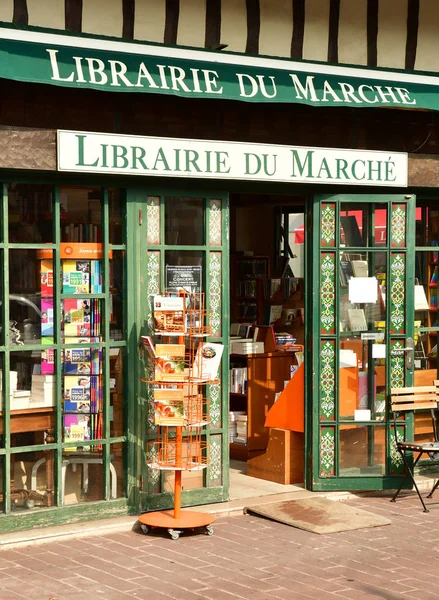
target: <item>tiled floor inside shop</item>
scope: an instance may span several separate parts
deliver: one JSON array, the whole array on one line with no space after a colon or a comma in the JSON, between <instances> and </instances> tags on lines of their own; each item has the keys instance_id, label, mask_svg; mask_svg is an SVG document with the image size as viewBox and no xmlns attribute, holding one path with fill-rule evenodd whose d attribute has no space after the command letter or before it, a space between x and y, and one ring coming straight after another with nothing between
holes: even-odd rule
<instances>
[{"instance_id":1,"label":"tiled floor inside shop","mask_svg":"<svg viewBox=\"0 0 439 600\"><path fill-rule=\"evenodd\" d=\"M285 485L264 480L246 475L247 463L230 459L230 500L259 497L274 494L299 491L304 489L303 484L289 485Z\"/></svg>"}]
</instances>

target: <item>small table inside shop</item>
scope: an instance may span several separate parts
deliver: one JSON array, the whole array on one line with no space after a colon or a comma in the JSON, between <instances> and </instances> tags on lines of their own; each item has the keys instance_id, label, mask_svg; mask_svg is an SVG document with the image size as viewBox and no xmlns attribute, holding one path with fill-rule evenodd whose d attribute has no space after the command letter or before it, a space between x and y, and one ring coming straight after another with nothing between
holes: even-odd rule
<instances>
[{"instance_id":1,"label":"small table inside shop","mask_svg":"<svg viewBox=\"0 0 439 600\"><path fill-rule=\"evenodd\" d=\"M32 432L46 432L47 440L50 443L52 439L55 421L55 411L54 407L37 408L14 410L10 410L10 434L14 434ZM53 472L54 458L54 454L53 450L47 451L46 468L46 502L47 506L51 506L53 498L54 477ZM0 411L0 434L4 434L3 415ZM13 495L17 488L11 487L11 495Z\"/></svg>"}]
</instances>

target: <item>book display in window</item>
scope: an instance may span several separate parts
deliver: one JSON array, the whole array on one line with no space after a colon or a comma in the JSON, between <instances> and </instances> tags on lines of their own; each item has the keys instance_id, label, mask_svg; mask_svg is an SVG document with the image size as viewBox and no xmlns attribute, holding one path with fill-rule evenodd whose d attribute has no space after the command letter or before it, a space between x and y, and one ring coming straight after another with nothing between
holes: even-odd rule
<instances>
[{"instance_id":1,"label":"book display in window","mask_svg":"<svg viewBox=\"0 0 439 600\"><path fill-rule=\"evenodd\" d=\"M148 463L150 469L174 472L174 510L145 513L138 518L145 534L153 528L165 528L174 540L185 530L201 528L209 535L213 533L211 525L215 519L212 515L191 511L181 512L182 471L201 471L209 465L209 447L205 430L209 422L207 395L207 386L218 383L218 371L223 350L223 344L209 343L205 340L210 333L210 327L206 325L207 315L204 306L204 294L183 292L183 296L176 293L167 293L153 297L153 317L155 328L151 336L142 336L147 377L141 380L153 389L149 399L153 404L154 421L157 426L157 440L154 444L154 451L147 453L153 457Z\"/></svg>"}]
</instances>

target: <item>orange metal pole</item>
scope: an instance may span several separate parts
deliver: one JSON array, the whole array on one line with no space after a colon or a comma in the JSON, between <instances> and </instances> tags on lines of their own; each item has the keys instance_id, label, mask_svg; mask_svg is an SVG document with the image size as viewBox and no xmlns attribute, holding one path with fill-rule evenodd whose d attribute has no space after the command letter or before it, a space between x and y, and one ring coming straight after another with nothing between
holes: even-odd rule
<instances>
[{"instance_id":1,"label":"orange metal pole","mask_svg":"<svg viewBox=\"0 0 439 600\"><path fill-rule=\"evenodd\" d=\"M174 518L179 520L181 509L181 502L182 480L182 470L175 470L174 497ZM176 429L176 465L178 466L182 464L182 427L178 426Z\"/></svg>"}]
</instances>

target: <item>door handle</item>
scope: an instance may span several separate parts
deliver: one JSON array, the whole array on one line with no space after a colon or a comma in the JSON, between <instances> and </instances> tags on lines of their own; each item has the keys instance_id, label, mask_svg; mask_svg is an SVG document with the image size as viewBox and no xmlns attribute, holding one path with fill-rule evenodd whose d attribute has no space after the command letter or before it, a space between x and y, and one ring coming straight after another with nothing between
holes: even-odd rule
<instances>
[{"instance_id":1,"label":"door handle","mask_svg":"<svg viewBox=\"0 0 439 600\"><path fill-rule=\"evenodd\" d=\"M410 371L413 367L414 349L414 342L413 338L406 338L406 347L392 350L391 353L394 357L405 353L405 368Z\"/></svg>"}]
</instances>

